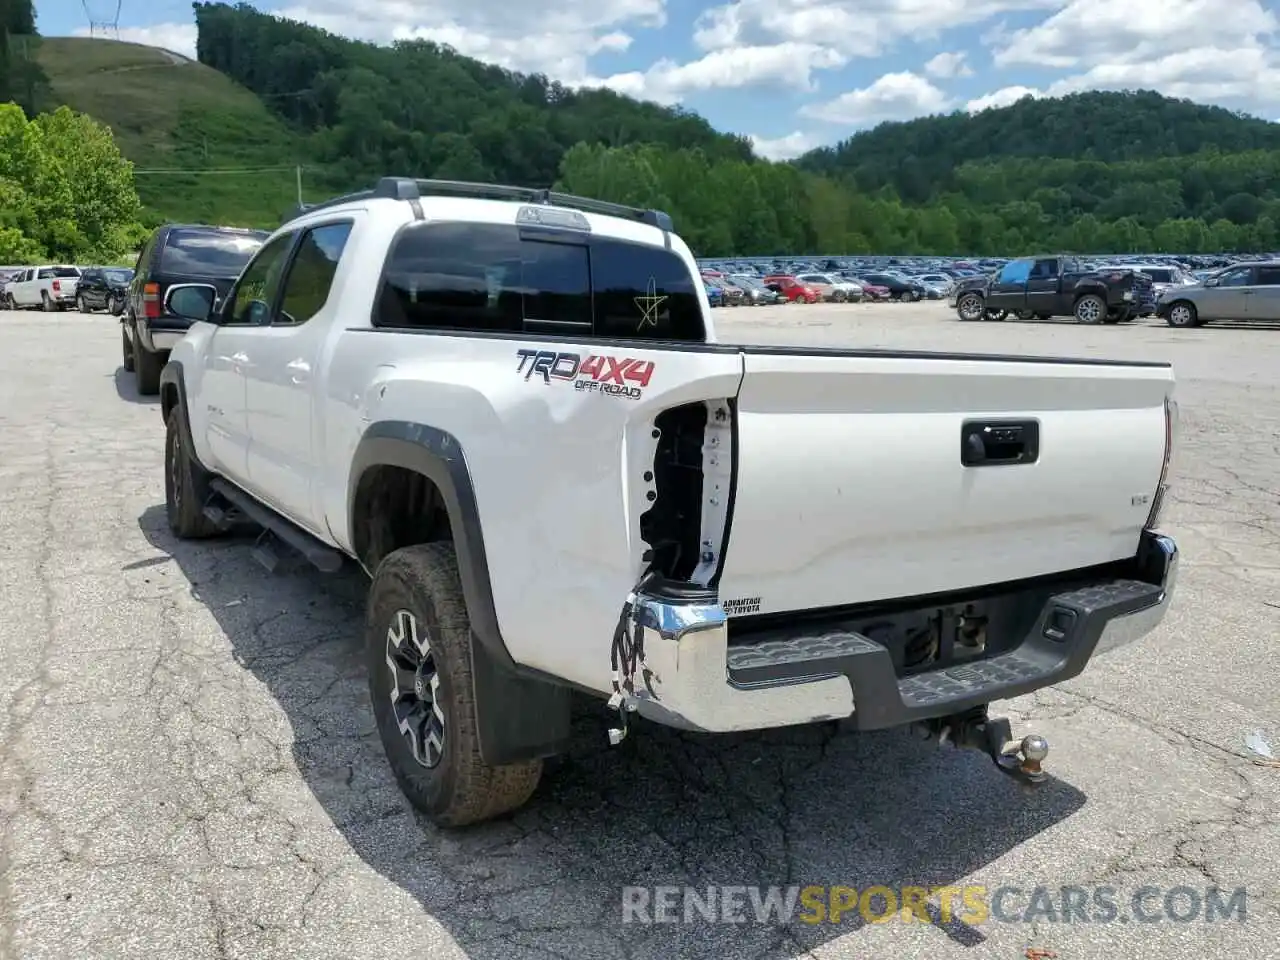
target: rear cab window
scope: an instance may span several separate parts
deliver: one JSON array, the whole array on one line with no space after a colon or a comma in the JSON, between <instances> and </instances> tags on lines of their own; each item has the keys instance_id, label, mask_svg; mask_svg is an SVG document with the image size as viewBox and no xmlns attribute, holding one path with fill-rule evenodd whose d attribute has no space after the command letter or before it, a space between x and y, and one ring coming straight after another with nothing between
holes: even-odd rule
<instances>
[{"instance_id":1,"label":"rear cab window","mask_svg":"<svg viewBox=\"0 0 1280 960\"><path fill-rule=\"evenodd\" d=\"M700 281L677 253L659 246L595 234L581 242L564 242L522 233L515 224L464 222L428 222L405 227L389 250L382 286L372 319L374 326L528 335L533 334L689 342L706 341L700 294Z\"/></svg>"},{"instance_id":2,"label":"rear cab window","mask_svg":"<svg viewBox=\"0 0 1280 960\"><path fill-rule=\"evenodd\" d=\"M187 277L222 278L236 278L253 255L262 245L266 235L248 232L243 233L186 227L175 227L169 231L160 255L157 273Z\"/></svg>"}]
</instances>

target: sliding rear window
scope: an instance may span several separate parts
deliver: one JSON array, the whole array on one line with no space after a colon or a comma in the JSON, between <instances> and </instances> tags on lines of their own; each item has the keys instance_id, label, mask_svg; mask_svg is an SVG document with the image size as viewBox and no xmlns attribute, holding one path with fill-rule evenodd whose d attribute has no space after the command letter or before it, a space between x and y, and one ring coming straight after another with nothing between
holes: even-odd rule
<instances>
[{"instance_id":1,"label":"sliding rear window","mask_svg":"<svg viewBox=\"0 0 1280 960\"><path fill-rule=\"evenodd\" d=\"M524 235L513 225L453 222L414 225L401 232L389 254L383 284L373 318L374 326L499 333L690 341L705 340L701 308L693 278L681 257L663 248L594 236L570 243Z\"/></svg>"}]
</instances>

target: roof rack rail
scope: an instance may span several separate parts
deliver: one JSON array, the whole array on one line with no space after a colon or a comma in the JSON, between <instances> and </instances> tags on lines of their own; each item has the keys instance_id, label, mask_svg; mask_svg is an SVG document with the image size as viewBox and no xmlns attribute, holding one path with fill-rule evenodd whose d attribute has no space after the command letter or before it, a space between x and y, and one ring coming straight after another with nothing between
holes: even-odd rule
<instances>
[{"instance_id":1,"label":"roof rack rail","mask_svg":"<svg viewBox=\"0 0 1280 960\"><path fill-rule=\"evenodd\" d=\"M406 199L428 196L454 196L514 201L563 207L634 220L668 231L675 229L671 217L664 211L640 208L568 194L555 192L549 189L462 181L392 177L383 177L374 189L374 195Z\"/></svg>"},{"instance_id":2,"label":"roof rack rail","mask_svg":"<svg viewBox=\"0 0 1280 960\"><path fill-rule=\"evenodd\" d=\"M673 219L665 211L632 207L600 200L555 192L548 189L473 182L399 177L382 177L373 188L340 196L315 204L300 204L282 220L282 225L304 214L349 202L370 199L414 200L426 196L453 196L514 201L563 207L634 220L668 231L674 231Z\"/></svg>"}]
</instances>

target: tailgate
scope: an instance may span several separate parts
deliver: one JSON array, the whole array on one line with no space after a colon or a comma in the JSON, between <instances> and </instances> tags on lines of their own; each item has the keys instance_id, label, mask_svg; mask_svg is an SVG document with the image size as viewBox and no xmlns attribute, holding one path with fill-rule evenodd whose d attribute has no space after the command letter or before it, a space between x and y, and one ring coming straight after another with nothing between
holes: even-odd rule
<instances>
[{"instance_id":1,"label":"tailgate","mask_svg":"<svg viewBox=\"0 0 1280 960\"><path fill-rule=\"evenodd\" d=\"M1165 453L1165 401L1174 387L1168 365L918 355L811 353L748 347L738 403L737 470L730 531L719 585L721 599L733 607L759 613L820 608L953 591L1081 568L1133 556L1159 484ZM987 422L1024 421L1019 441L1038 433L1038 455L1028 462L967 465L961 459L966 438ZM1014 447L991 443L990 454L1012 453Z\"/></svg>"}]
</instances>

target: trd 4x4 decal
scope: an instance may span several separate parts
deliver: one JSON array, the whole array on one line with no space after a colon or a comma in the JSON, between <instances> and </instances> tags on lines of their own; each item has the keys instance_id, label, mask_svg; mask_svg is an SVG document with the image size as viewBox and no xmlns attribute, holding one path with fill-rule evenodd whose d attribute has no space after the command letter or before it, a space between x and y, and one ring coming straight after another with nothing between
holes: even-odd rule
<instances>
[{"instance_id":1,"label":"trd 4x4 decal","mask_svg":"<svg viewBox=\"0 0 1280 960\"><path fill-rule=\"evenodd\" d=\"M573 382L576 390L600 393L604 395L638 399L649 383L655 368L654 362L627 357L619 358L602 355L582 355L574 353L520 349L517 353L518 362L517 373L523 373L526 382L536 376L548 385L554 381Z\"/></svg>"}]
</instances>

